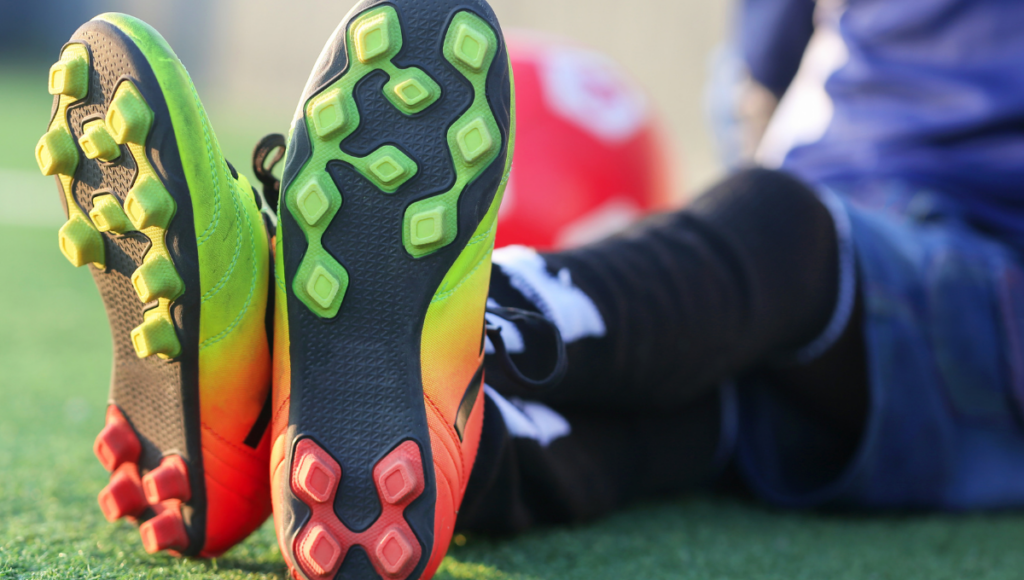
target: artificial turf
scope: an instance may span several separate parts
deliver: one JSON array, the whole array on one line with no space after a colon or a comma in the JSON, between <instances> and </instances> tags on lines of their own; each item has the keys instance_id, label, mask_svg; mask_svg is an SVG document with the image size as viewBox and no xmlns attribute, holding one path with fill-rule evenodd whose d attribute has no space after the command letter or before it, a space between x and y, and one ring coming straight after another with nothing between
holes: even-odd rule
<instances>
[{"instance_id":1,"label":"artificial turf","mask_svg":"<svg viewBox=\"0 0 1024 580\"><path fill-rule=\"evenodd\" d=\"M269 524L217 561L185 560L146 554L131 523L106 523L94 501L107 476L91 453L91 441L102 426L110 366L111 341L99 296L86 270L72 268L58 252L54 228L0 225L0 578L286 578L286 571ZM691 496L643 504L586 525L539 530L513 538L462 537L452 549L438 579L642 579L665 578L722 579L740 578L817 579L987 579L1024 577L1024 515L866 517L781 513L739 500Z\"/></svg>"},{"instance_id":2,"label":"artificial turf","mask_svg":"<svg viewBox=\"0 0 1024 580\"><path fill-rule=\"evenodd\" d=\"M27 578L93 579L106 578L288 578L269 524L220 559L205 561L146 555L132 524L105 522L94 500L107 476L91 453L91 441L102 427L112 345L101 301L87 271L70 267L56 248L56 228L61 221L60 204L51 180L33 176L32 147L45 126L49 105L38 71L0 66L0 206L0 580ZM460 537L439 572L438 579L608 580L673 578L694 579L988 579L1024 577L1024 515L861 517L782 513L736 499L689 497L642 504L586 525L538 530L513 538ZM251 135L233 131L220 135L226 151L243 171ZM12 225L21 222L52 223L51 227Z\"/></svg>"}]
</instances>

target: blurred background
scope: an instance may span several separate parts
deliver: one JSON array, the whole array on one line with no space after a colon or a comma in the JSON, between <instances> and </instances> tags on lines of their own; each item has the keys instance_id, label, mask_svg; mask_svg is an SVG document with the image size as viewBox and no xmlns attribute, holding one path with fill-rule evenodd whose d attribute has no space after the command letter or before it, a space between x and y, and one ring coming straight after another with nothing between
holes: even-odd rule
<instances>
[{"instance_id":1,"label":"blurred background","mask_svg":"<svg viewBox=\"0 0 1024 580\"><path fill-rule=\"evenodd\" d=\"M6 135L0 142L0 223L59 226L64 220L52 181L39 175L31 150L47 124L51 98L46 91L46 72L76 28L94 15L109 11L125 12L149 22L164 35L192 75L227 156L235 166L249 174L251 147L265 133L286 131L307 76L326 39L355 2L351 0L305 0L301 2L271 0L0 0L0 125ZM504 27L555 33L582 45L608 54L649 93L652 113L663 122L673 167L672 189L677 199L708 186L722 171L716 156L708 118L705 92L716 51L726 36L731 1L683 2L664 0L520 0L490 0Z\"/></svg>"}]
</instances>

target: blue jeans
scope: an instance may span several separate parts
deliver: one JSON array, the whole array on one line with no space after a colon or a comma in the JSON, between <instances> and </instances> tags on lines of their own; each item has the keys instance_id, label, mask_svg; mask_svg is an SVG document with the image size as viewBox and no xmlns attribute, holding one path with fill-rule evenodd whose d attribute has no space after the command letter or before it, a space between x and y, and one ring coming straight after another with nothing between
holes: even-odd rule
<instances>
[{"instance_id":1,"label":"blue jeans","mask_svg":"<svg viewBox=\"0 0 1024 580\"><path fill-rule=\"evenodd\" d=\"M837 462L829 453L828 431L785 401L771 385L753 379L740 387L738 460L748 482L759 495L773 503L794 508L825 505L865 508L917 508L964 509L1024 506L1024 269L1019 255L1008 246L977 231L941 207L941 197L898 181L824 185L838 194L849 216L858 273L858 288L863 302L870 405L859 449Z\"/></svg>"}]
</instances>

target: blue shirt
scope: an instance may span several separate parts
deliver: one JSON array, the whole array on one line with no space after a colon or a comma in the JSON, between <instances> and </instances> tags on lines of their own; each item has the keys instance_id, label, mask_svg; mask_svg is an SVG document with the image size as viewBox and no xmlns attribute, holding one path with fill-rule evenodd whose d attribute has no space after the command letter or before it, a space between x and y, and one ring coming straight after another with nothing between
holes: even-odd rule
<instances>
[{"instance_id":1,"label":"blue shirt","mask_svg":"<svg viewBox=\"0 0 1024 580\"><path fill-rule=\"evenodd\" d=\"M941 209L961 216L979 228L1024 250L1024 0L846 0L832 18L818 18L818 26L835 26L848 52L848 60L829 77L823 86L835 109L821 140L791 149L781 166L814 183L847 180L895 178L941 192ZM800 17L790 23L776 24L766 39L749 38L744 54L760 52L751 42L760 42L766 50L782 36L790 45L807 37ZM803 0L746 0L750 5L773 1L781 5L807 7ZM752 67L754 77L770 78L772 67L760 64L760 72ZM781 58L776 66L783 72L793 65Z\"/></svg>"}]
</instances>

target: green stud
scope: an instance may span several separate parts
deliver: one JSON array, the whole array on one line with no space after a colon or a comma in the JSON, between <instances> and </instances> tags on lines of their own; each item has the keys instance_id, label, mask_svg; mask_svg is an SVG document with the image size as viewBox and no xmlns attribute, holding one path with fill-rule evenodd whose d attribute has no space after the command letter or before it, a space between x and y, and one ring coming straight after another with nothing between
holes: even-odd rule
<instances>
[{"instance_id":1,"label":"green stud","mask_svg":"<svg viewBox=\"0 0 1024 580\"><path fill-rule=\"evenodd\" d=\"M139 358L146 358L155 354L165 358L172 358L180 354L180 344L173 323L166 317L155 311L150 311L145 314L144 321L141 325L131 331L131 340L136 353Z\"/></svg>"},{"instance_id":2,"label":"green stud","mask_svg":"<svg viewBox=\"0 0 1024 580\"><path fill-rule=\"evenodd\" d=\"M125 200L124 209L126 214L136 229L141 230L154 226L166 228L175 213L176 205L173 199L159 180L151 176L143 176L138 179L129 192Z\"/></svg>"},{"instance_id":3,"label":"green stud","mask_svg":"<svg viewBox=\"0 0 1024 580\"><path fill-rule=\"evenodd\" d=\"M102 265L105 259L105 251L102 236L81 216L75 215L59 229L59 248L64 255L76 268L91 263Z\"/></svg>"},{"instance_id":4,"label":"green stud","mask_svg":"<svg viewBox=\"0 0 1024 580\"><path fill-rule=\"evenodd\" d=\"M389 155L384 155L369 165L369 169L373 174L381 183L388 184L392 183L404 175L406 171L399 162Z\"/></svg>"},{"instance_id":5,"label":"green stud","mask_svg":"<svg viewBox=\"0 0 1024 580\"><path fill-rule=\"evenodd\" d=\"M324 267L318 264L309 278L306 284L306 289L307 293L320 307L325 309L329 308L331 304L337 295L341 287L340 281Z\"/></svg>"},{"instance_id":6,"label":"green stud","mask_svg":"<svg viewBox=\"0 0 1024 580\"><path fill-rule=\"evenodd\" d=\"M487 126L482 117L478 117L457 132L456 139L460 152L466 164L472 165L490 151L494 145L494 141Z\"/></svg>"},{"instance_id":7,"label":"green stud","mask_svg":"<svg viewBox=\"0 0 1024 580\"><path fill-rule=\"evenodd\" d=\"M75 172L78 162L78 150L75 145L73 138L63 126L55 126L44 134L37 143L35 153L37 163L42 173L47 176L58 174L71 176Z\"/></svg>"},{"instance_id":8,"label":"green stud","mask_svg":"<svg viewBox=\"0 0 1024 580\"><path fill-rule=\"evenodd\" d=\"M109 232L120 234L135 230L133 225L114 196L110 194L103 194L93 198L93 208L89 215L99 232Z\"/></svg>"},{"instance_id":9,"label":"green stud","mask_svg":"<svg viewBox=\"0 0 1024 580\"><path fill-rule=\"evenodd\" d=\"M457 30L455 42L453 48L453 54L467 66L476 71L480 70L487 54L489 46L488 40L485 35L465 24L460 24Z\"/></svg>"},{"instance_id":10,"label":"green stud","mask_svg":"<svg viewBox=\"0 0 1024 580\"><path fill-rule=\"evenodd\" d=\"M438 206L433 209L419 212L413 215L410 220L408 239L412 245L420 247L429 245L441 240L443 236L444 226L444 218L445 210L444 206Z\"/></svg>"},{"instance_id":11,"label":"green stud","mask_svg":"<svg viewBox=\"0 0 1024 580\"><path fill-rule=\"evenodd\" d=\"M356 54L361 62L366 63L388 52L390 46L389 29L390 13L384 12L367 18L357 23L354 34Z\"/></svg>"},{"instance_id":12,"label":"green stud","mask_svg":"<svg viewBox=\"0 0 1024 580\"><path fill-rule=\"evenodd\" d=\"M395 86L394 91L397 97L409 108L414 108L419 104L431 97L431 92L418 81L414 77L402 82Z\"/></svg>"},{"instance_id":13,"label":"green stud","mask_svg":"<svg viewBox=\"0 0 1024 580\"><path fill-rule=\"evenodd\" d=\"M90 159L100 159L107 162L115 160L121 155L121 151L118 145L111 136L107 130L105 124L102 120L87 123L83 128L83 135L79 138L79 143L86 157Z\"/></svg>"},{"instance_id":14,"label":"green stud","mask_svg":"<svg viewBox=\"0 0 1024 580\"><path fill-rule=\"evenodd\" d=\"M131 281L141 301L145 303L160 298L174 300L184 292L184 285L173 264L166 256L151 253L146 256L141 266L132 274Z\"/></svg>"},{"instance_id":15,"label":"green stud","mask_svg":"<svg viewBox=\"0 0 1024 580\"><path fill-rule=\"evenodd\" d=\"M144 144L154 118L154 114L139 91L131 81L123 81L118 87L106 115L106 126L114 141L118 144L124 144L129 142L137 144Z\"/></svg>"},{"instance_id":16,"label":"green stud","mask_svg":"<svg viewBox=\"0 0 1024 580\"><path fill-rule=\"evenodd\" d=\"M85 97L88 91L88 78L89 66L87 60L83 56L75 55L57 62L50 68L48 80L48 92L53 95L65 95L77 100Z\"/></svg>"},{"instance_id":17,"label":"green stud","mask_svg":"<svg viewBox=\"0 0 1024 580\"><path fill-rule=\"evenodd\" d=\"M346 122L346 116L344 110L343 95L340 89L334 89L320 96L312 103L310 111L316 133L321 139L325 139L342 129Z\"/></svg>"},{"instance_id":18,"label":"green stud","mask_svg":"<svg viewBox=\"0 0 1024 580\"><path fill-rule=\"evenodd\" d=\"M300 192L296 198L296 205L299 213L308 226L314 226L328 210L330 206L330 202L328 198L324 193L316 180L311 180L304 189Z\"/></svg>"}]
</instances>

